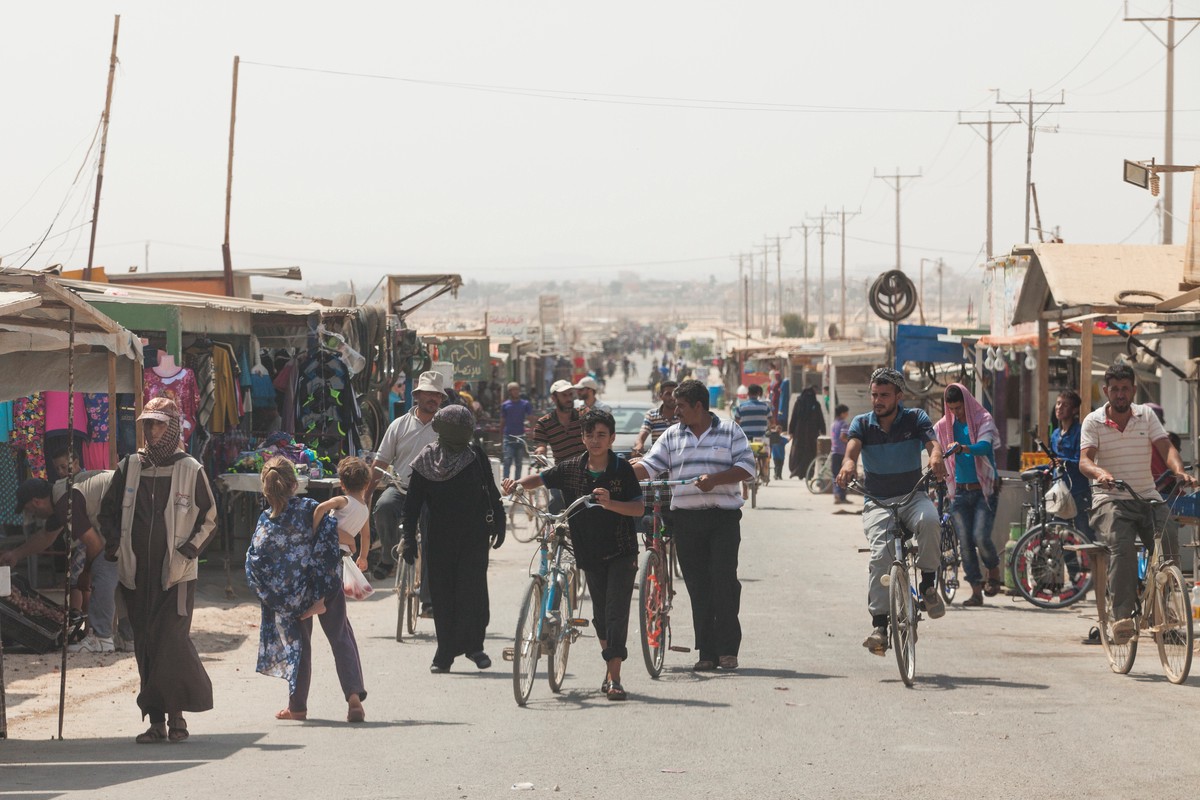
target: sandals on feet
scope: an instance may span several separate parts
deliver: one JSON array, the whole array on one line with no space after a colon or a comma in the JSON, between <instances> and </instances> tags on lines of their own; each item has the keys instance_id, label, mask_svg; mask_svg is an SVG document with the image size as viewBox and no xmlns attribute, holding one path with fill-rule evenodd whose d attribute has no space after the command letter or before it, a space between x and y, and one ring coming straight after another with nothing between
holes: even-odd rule
<instances>
[{"instance_id":1,"label":"sandals on feet","mask_svg":"<svg viewBox=\"0 0 1200 800\"><path fill-rule=\"evenodd\" d=\"M152 725L143 733L138 735L135 739L136 744L153 744L165 742L168 738L168 733L164 725Z\"/></svg>"},{"instance_id":2,"label":"sandals on feet","mask_svg":"<svg viewBox=\"0 0 1200 800\"><path fill-rule=\"evenodd\" d=\"M619 682L610 682L606 694L608 700L613 701L623 701L627 700L627 694Z\"/></svg>"},{"instance_id":3,"label":"sandals on feet","mask_svg":"<svg viewBox=\"0 0 1200 800\"><path fill-rule=\"evenodd\" d=\"M189 736L186 721L181 717L168 718L167 738L170 743L179 743L185 741Z\"/></svg>"},{"instance_id":4,"label":"sandals on feet","mask_svg":"<svg viewBox=\"0 0 1200 800\"><path fill-rule=\"evenodd\" d=\"M275 718L278 720L284 720L305 721L307 718L307 712L290 711L292 710L285 708L275 713Z\"/></svg>"}]
</instances>

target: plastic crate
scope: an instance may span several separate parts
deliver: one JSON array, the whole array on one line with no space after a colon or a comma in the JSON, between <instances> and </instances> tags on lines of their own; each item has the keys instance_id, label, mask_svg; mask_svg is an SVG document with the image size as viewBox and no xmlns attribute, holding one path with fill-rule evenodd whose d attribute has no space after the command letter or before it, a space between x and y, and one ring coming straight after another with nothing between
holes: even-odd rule
<instances>
[{"instance_id":1,"label":"plastic crate","mask_svg":"<svg viewBox=\"0 0 1200 800\"><path fill-rule=\"evenodd\" d=\"M1178 496L1172 503L1171 508L1172 515L1179 517L1186 517L1195 518L1200 517L1200 494L1187 494Z\"/></svg>"},{"instance_id":2,"label":"plastic crate","mask_svg":"<svg viewBox=\"0 0 1200 800\"><path fill-rule=\"evenodd\" d=\"M47 605L59 610L63 608L49 598L31 589L23 577L13 575L12 582L13 597L0 598L0 632L6 646L19 645L40 654L59 649L63 642L63 628L61 621L38 615L28 615L20 610L14 600L17 595L36 598ZM67 632L69 638L76 634L84 621L81 617L72 621Z\"/></svg>"},{"instance_id":3,"label":"plastic crate","mask_svg":"<svg viewBox=\"0 0 1200 800\"><path fill-rule=\"evenodd\" d=\"M1020 470L1024 471L1033 467L1048 464L1050 463L1050 458L1043 453L1039 452L1022 452Z\"/></svg>"}]
</instances>

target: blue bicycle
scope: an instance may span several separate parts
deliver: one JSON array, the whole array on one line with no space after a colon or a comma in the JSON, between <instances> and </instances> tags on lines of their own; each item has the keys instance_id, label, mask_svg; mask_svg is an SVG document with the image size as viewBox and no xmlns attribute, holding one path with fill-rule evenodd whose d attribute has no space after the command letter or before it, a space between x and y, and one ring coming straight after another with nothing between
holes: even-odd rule
<instances>
[{"instance_id":1,"label":"blue bicycle","mask_svg":"<svg viewBox=\"0 0 1200 800\"><path fill-rule=\"evenodd\" d=\"M544 653L548 659L548 677L551 690L556 693L560 692L564 681L570 647L589 623L587 619L575 616L580 594L580 572L575 564L569 536L568 518L580 508L593 502L590 493L577 499L561 512L554 514L534 508L539 546L537 554L537 571L533 573L521 606L513 647L504 649L504 659L513 661L513 684L514 698L519 706L526 706L536 677L537 662ZM514 502L528 504L524 497L518 497Z\"/></svg>"}]
</instances>

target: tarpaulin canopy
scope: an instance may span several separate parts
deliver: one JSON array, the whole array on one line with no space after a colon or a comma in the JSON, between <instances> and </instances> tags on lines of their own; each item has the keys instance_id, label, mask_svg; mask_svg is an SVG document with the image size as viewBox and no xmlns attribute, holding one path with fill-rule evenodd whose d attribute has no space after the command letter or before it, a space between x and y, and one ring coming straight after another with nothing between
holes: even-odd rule
<instances>
[{"instance_id":1,"label":"tarpaulin canopy","mask_svg":"<svg viewBox=\"0 0 1200 800\"><path fill-rule=\"evenodd\" d=\"M134 393L140 391L141 349L135 336L61 285L55 278L38 273L0 270L0 401L10 400L40 391L67 391L69 387L67 351L69 346L72 310L74 314L74 391L105 394L111 391ZM110 371L110 359L116 359L115 376Z\"/></svg>"}]
</instances>

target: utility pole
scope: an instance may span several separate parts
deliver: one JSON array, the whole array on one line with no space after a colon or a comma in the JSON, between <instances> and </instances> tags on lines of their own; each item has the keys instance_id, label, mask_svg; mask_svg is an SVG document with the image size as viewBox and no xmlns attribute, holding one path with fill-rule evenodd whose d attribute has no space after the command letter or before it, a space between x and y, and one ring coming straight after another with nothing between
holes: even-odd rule
<instances>
[{"instance_id":1,"label":"utility pole","mask_svg":"<svg viewBox=\"0 0 1200 800\"><path fill-rule=\"evenodd\" d=\"M739 327L746 328L748 324L745 319L744 314L744 299L743 295L744 287L743 277L744 269L744 260L742 254L738 254L738 266L739 270L737 282L738 292L737 311Z\"/></svg>"},{"instance_id":2,"label":"utility pole","mask_svg":"<svg viewBox=\"0 0 1200 800\"><path fill-rule=\"evenodd\" d=\"M817 339L825 340L827 333L825 304L826 294L825 271L825 255L826 221L834 216L823 210L820 216L818 229L819 233L820 257L820 272L818 306L819 321L817 331Z\"/></svg>"},{"instance_id":3,"label":"utility pole","mask_svg":"<svg viewBox=\"0 0 1200 800\"><path fill-rule=\"evenodd\" d=\"M846 223L847 213L852 217L858 215L861 210L848 213L843 206L839 213L840 219L841 259L841 281L840 322L839 333L842 338L846 338L847 332L846 301L847 292L846 277Z\"/></svg>"},{"instance_id":4,"label":"utility pole","mask_svg":"<svg viewBox=\"0 0 1200 800\"><path fill-rule=\"evenodd\" d=\"M891 175L880 175L876 169L875 177L884 180L895 190L896 194L895 214L896 220L896 270L902 270L901 253L901 224L900 220L901 196L902 181L906 179L914 179L922 177L921 170L916 174L903 175L897 167L895 174Z\"/></svg>"},{"instance_id":5,"label":"utility pole","mask_svg":"<svg viewBox=\"0 0 1200 800\"><path fill-rule=\"evenodd\" d=\"M1166 86L1164 164L1173 164L1174 69L1174 51L1200 24L1200 17L1177 17L1174 13L1174 0L1170 0L1167 17L1129 17L1128 0L1125 2L1125 21L1138 22L1166 48ZM1162 244L1173 244L1173 174L1168 172L1164 176L1162 190ZM1150 26L1150 22L1167 22L1166 39L1161 38ZM1193 23L1184 35L1176 41L1175 22Z\"/></svg>"},{"instance_id":6,"label":"utility pole","mask_svg":"<svg viewBox=\"0 0 1200 800\"><path fill-rule=\"evenodd\" d=\"M809 310L809 259L808 241L809 233L814 228L807 223L803 223L800 225L791 227L790 230L801 230L804 238L803 292L802 290L803 302L803 324L806 328L810 323Z\"/></svg>"},{"instance_id":7,"label":"utility pole","mask_svg":"<svg viewBox=\"0 0 1200 800\"><path fill-rule=\"evenodd\" d=\"M770 333L769 328L769 296L768 259L769 247L767 238L764 234L763 254L762 277L761 283L762 287L762 317L761 322L762 334L764 338L768 337Z\"/></svg>"},{"instance_id":8,"label":"utility pole","mask_svg":"<svg viewBox=\"0 0 1200 800\"><path fill-rule=\"evenodd\" d=\"M776 252L777 294L777 317L779 329L783 331L783 291L782 280L781 257L781 239L777 234L775 245Z\"/></svg>"},{"instance_id":9,"label":"utility pole","mask_svg":"<svg viewBox=\"0 0 1200 800\"><path fill-rule=\"evenodd\" d=\"M101 141L91 228L87 263L83 275L84 281L91 281L92 275L97 227L106 156L106 146L116 66L120 15L115 15L113 37L105 103L101 124ZM60 721L60 739L61 737L61 719Z\"/></svg>"},{"instance_id":10,"label":"utility pole","mask_svg":"<svg viewBox=\"0 0 1200 800\"><path fill-rule=\"evenodd\" d=\"M227 179L224 227L224 238L222 250L225 290L225 294L230 297L234 295L230 239L231 193L232 183L238 80L240 56L235 55L233 63L233 75L227 173Z\"/></svg>"},{"instance_id":11,"label":"utility pole","mask_svg":"<svg viewBox=\"0 0 1200 800\"><path fill-rule=\"evenodd\" d=\"M144 249L144 268L147 273L150 271L150 241L146 241Z\"/></svg>"},{"instance_id":12,"label":"utility pole","mask_svg":"<svg viewBox=\"0 0 1200 800\"><path fill-rule=\"evenodd\" d=\"M1007 101L1000 99L999 90L996 90L997 104L1007 105L1027 127L1027 161L1024 244L1030 242L1030 236L1032 184L1032 158L1034 146L1034 133L1036 123L1055 106L1065 105L1065 91L1061 93L1059 101L1033 101L1033 91L1029 90L1028 99L1024 101ZM1042 107L1035 114L1035 106Z\"/></svg>"},{"instance_id":13,"label":"utility pole","mask_svg":"<svg viewBox=\"0 0 1200 800\"><path fill-rule=\"evenodd\" d=\"M993 144L995 140L993 129L995 125L1004 126L1015 124L1020 120L1010 120L992 121L992 111L988 110L986 121L973 121L963 120L960 111L958 124L970 126L972 131L983 138L987 145L986 156L986 254L986 258L991 258L994 252L993 245ZM975 127L980 126L985 128L987 134L981 134Z\"/></svg>"}]
</instances>

